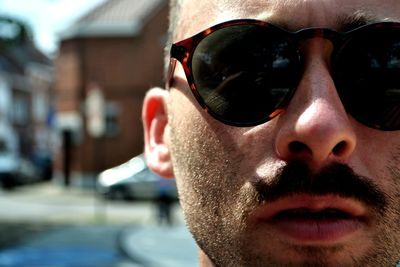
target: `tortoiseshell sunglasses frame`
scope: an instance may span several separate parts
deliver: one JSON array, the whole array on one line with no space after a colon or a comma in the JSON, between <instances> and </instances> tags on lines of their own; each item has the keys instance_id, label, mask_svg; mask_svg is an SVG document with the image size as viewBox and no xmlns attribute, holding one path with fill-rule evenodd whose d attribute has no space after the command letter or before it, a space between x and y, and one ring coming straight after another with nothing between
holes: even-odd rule
<instances>
[{"instance_id":1,"label":"tortoiseshell sunglasses frame","mask_svg":"<svg viewBox=\"0 0 400 267\"><path fill-rule=\"evenodd\" d=\"M192 75L191 66L194 52L201 41L211 34L221 29L234 26L243 25L254 25L269 28L282 33L287 34L287 41L296 44L299 63L303 62L302 56L300 50L300 46L307 40L315 38L321 38L329 40L333 45L333 51L331 55L331 63L340 52L348 40L352 39L354 35L373 29L382 28L396 28L400 29L400 23L394 22L381 22L364 25L346 32L340 32L327 28L306 28L292 32L264 21L252 19L237 19L220 23L202 31L190 37L173 44L170 51L170 64L167 76L167 89L171 87L173 83L173 78L177 62L178 61L181 63L188 83L193 94L202 109L216 119L228 125L243 127L259 125L268 121L283 112L293 94L293 92L284 103L285 104L261 120L254 122L245 123L241 122L239 123L232 121L226 120L217 114L210 110L198 92L197 88ZM295 91L296 87L291 90Z\"/></svg>"}]
</instances>

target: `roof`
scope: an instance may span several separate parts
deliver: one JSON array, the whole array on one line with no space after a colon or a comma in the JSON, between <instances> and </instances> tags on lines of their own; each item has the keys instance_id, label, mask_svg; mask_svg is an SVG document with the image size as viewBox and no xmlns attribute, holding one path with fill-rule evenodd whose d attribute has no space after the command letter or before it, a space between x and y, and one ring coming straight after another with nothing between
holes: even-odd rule
<instances>
[{"instance_id":1,"label":"roof","mask_svg":"<svg viewBox=\"0 0 400 267\"><path fill-rule=\"evenodd\" d=\"M61 33L61 39L69 39L79 37L103 37L126 36L134 36L138 35L151 16L168 1L163 0L107 0L101 4L77 21L67 29Z\"/></svg>"},{"instance_id":2,"label":"roof","mask_svg":"<svg viewBox=\"0 0 400 267\"><path fill-rule=\"evenodd\" d=\"M35 47L29 32L28 26L16 19L3 16L0 16L0 27L10 25L15 27L16 32L8 36L6 35L0 35L0 71L15 74L24 74L26 65L32 63L36 63L50 66L52 61L48 58Z\"/></svg>"}]
</instances>

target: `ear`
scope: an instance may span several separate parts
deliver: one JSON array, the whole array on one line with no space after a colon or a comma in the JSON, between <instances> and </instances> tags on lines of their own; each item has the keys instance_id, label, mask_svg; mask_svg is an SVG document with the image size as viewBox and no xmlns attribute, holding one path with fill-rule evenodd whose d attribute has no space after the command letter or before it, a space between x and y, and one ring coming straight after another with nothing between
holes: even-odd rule
<instances>
[{"instance_id":1,"label":"ear","mask_svg":"<svg viewBox=\"0 0 400 267\"><path fill-rule=\"evenodd\" d=\"M152 171L160 176L167 178L171 178L174 176L168 140L168 134L169 127L168 123L167 102L169 92L160 88L152 88L146 95L143 103L142 116L144 128L145 155L148 166Z\"/></svg>"}]
</instances>

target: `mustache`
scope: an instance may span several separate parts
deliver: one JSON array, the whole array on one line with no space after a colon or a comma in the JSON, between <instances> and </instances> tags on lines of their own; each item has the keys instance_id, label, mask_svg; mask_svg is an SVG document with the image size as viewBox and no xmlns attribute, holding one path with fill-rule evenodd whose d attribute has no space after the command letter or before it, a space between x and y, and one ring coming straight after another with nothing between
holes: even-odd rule
<instances>
[{"instance_id":1,"label":"mustache","mask_svg":"<svg viewBox=\"0 0 400 267\"><path fill-rule=\"evenodd\" d=\"M267 182L262 180L252 183L257 192L257 199L261 202L271 202L281 198L303 193L313 195L322 195L331 194L346 198L352 198L360 201L368 206L373 208L382 215L385 212L387 204L387 195L369 178L358 175L347 165L339 163L333 163L325 167L317 173L313 173L306 163L297 161L292 161L280 169L272 182Z\"/></svg>"}]
</instances>

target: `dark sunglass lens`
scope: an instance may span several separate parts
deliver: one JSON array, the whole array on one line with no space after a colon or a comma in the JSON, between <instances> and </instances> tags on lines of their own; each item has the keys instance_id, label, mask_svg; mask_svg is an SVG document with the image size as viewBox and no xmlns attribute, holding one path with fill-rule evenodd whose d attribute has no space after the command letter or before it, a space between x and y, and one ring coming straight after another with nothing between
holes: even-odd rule
<instances>
[{"instance_id":1,"label":"dark sunglass lens","mask_svg":"<svg viewBox=\"0 0 400 267\"><path fill-rule=\"evenodd\" d=\"M290 96L298 81L299 65L299 58L296 51L284 33L274 28L270 28L253 25L237 25L217 30L202 40L195 50L191 63L193 79L199 95L212 114L225 123L236 125L255 125L268 120L276 109L283 107Z\"/></svg>"},{"instance_id":2,"label":"dark sunglass lens","mask_svg":"<svg viewBox=\"0 0 400 267\"><path fill-rule=\"evenodd\" d=\"M348 112L358 121L372 128L383 130L400 130L400 28L392 27L379 27L379 26L369 31L362 32L352 38L348 42L340 52L337 61L334 65L335 80L339 94Z\"/></svg>"}]
</instances>

